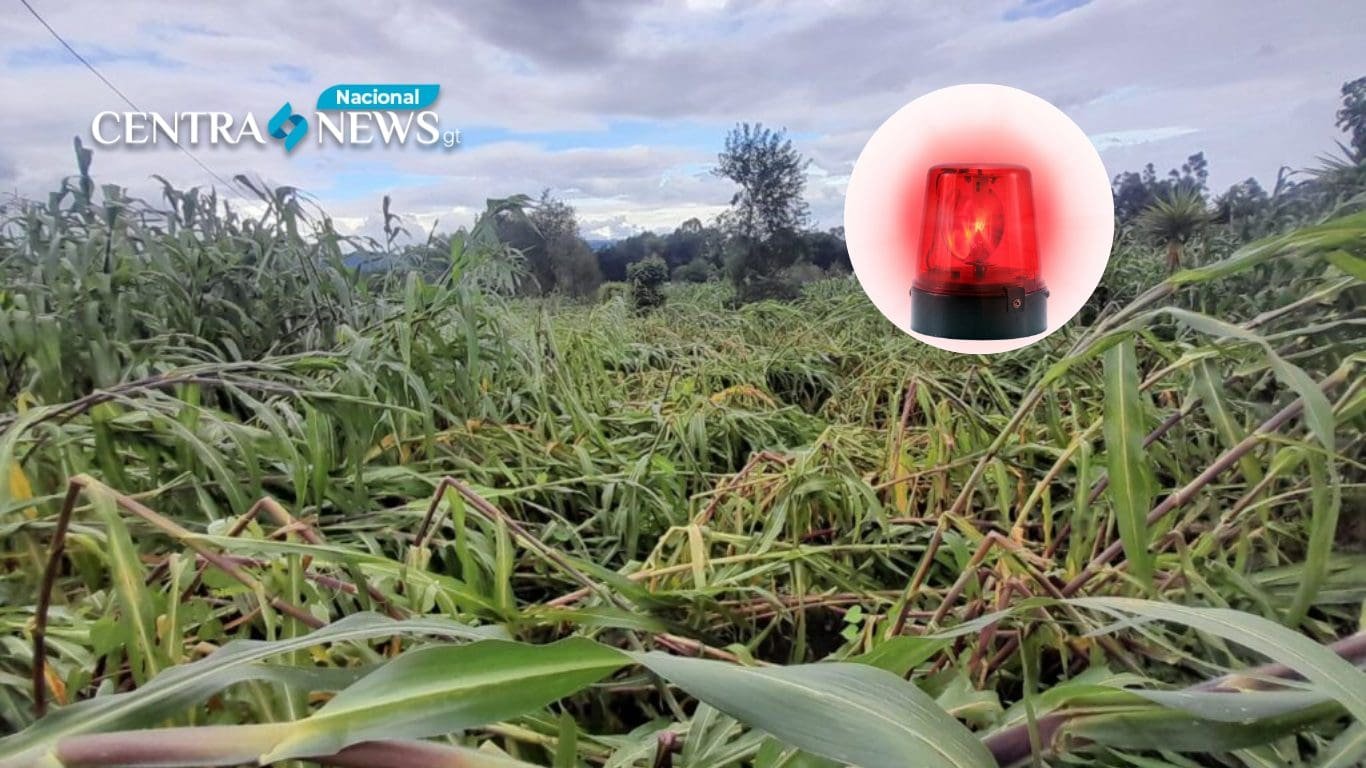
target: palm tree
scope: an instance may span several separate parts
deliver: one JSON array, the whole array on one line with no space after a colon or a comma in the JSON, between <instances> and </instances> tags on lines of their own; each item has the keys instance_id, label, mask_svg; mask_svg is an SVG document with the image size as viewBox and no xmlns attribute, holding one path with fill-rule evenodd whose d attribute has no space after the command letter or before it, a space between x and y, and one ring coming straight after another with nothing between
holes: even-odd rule
<instances>
[{"instance_id":1,"label":"palm tree","mask_svg":"<svg viewBox=\"0 0 1366 768\"><path fill-rule=\"evenodd\" d=\"M1141 231L1156 244L1165 245L1167 252L1167 269L1174 273L1181 265L1182 246L1201 231L1210 218L1205 201L1199 190L1188 186L1179 185L1167 194L1159 197L1141 213L1138 223Z\"/></svg>"},{"instance_id":2,"label":"palm tree","mask_svg":"<svg viewBox=\"0 0 1366 768\"><path fill-rule=\"evenodd\" d=\"M1366 151L1338 142L1342 155L1320 155L1320 166L1306 171L1321 188L1323 201L1327 208L1366 192Z\"/></svg>"}]
</instances>

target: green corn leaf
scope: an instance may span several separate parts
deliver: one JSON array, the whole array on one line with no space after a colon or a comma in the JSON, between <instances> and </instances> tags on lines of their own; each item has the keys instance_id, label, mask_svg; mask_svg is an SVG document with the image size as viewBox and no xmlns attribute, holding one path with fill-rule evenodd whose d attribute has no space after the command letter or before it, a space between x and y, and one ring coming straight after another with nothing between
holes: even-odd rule
<instances>
[{"instance_id":1,"label":"green corn leaf","mask_svg":"<svg viewBox=\"0 0 1366 768\"><path fill-rule=\"evenodd\" d=\"M181 727L129 731L81 736L64 741L35 766L39 768L71 768L93 764L126 768L197 768L254 764L260 753L278 740L292 725L288 723L266 723L254 725ZM379 756L388 764L432 765L455 766L459 768L532 768L532 764L516 760L495 749L478 749L419 741L390 739L356 746L327 762L342 765L369 765Z\"/></svg>"},{"instance_id":2,"label":"green corn leaf","mask_svg":"<svg viewBox=\"0 0 1366 768\"><path fill-rule=\"evenodd\" d=\"M106 525L112 576L121 614L119 626L128 633L127 651L134 678L143 683L159 670L159 647L156 641L154 597L145 584L145 571L125 524L113 500L103 490L92 490L92 502Z\"/></svg>"},{"instance_id":3,"label":"green corn leaf","mask_svg":"<svg viewBox=\"0 0 1366 768\"><path fill-rule=\"evenodd\" d=\"M358 613L308 634L280 641L234 640L201 660L167 669L136 690L89 699L58 709L23 731L0 739L0 754L16 755L14 765L26 764L21 756L44 752L61 738L82 734L151 726L236 682L270 677L270 670L257 662L277 655L329 643L366 640L402 635L430 635L466 639L485 639L502 631L495 627L473 628L446 619L432 618L396 621L374 613Z\"/></svg>"},{"instance_id":4,"label":"green corn leaf","mask_svg":"<svg viewBox=\"0 0 1366 768\"><path fill-rule=\"evenodd\" d=\"M1325 455L1313 450L1306 455L1310 470L1311 490L1311 516L1303 572L1292 604L1287 613L1286 622L1293 626L1300 623L1317 596L1326 579L1337 530L1341 499L1341 487L1332 464Z\"/></svg>"},{"instance_id":5,"label":"green corn leaf","mask_svg":"<svg viewBox=\"0 0 1366 768\"><path fill-rule=\"evenodd\" d=\"M1151 504L1153 483L1149 463L1142 446L1144 411L1137 367L1135 343L1132 338L1107 349L1104 355L1105 396L1104 405L1104 431L1110 481L1109 493L1112 500L1121 541L1133 575L1146 585L1151 586L1153 568L1146 517Z\"/></svg>"},{"instance_id":6,"label":"green corn leaf","mask_svg":"<svg viewBox=\"0 0 1366 768\"><path fill-rule=\"evenodd\" d=\"M1174 307L1163 310L1198 332L1217 337L1227 337L1255 343L1262 347L1272 370L1278 380L1302 399L1305 407L1305 419L1314 435L1325 447L1332 448L1336 425L1331 404L1317 384L1303 369L1279 356L1265 339L1249 330L1202 314Z\"/></svg>"},{"instance_id":7,"label":"green corn leaf","mask_svg":"<svg viewBox=\"0 0 1366 768\"><path fill-rule=\"evenodd\" d=\"M1256 615L1220 608L1196 608L1139 599L1114 597L1088 597L1069 600L1073 604L1121 615L1128 614L1182 624L1251 649L1298 672L1315 686L1317 690L1338 702L1360 721L1366 721L1366 674L1331 650L1288 628Z\"/></svg>"},{"instance_id":8,"label":"green corn leaf","mask_svg":"<svg viewBox=\"0 0 1366 768\"><path fill-rule=\"evenodd\" d=\"M919 665L931 658L950 645L950 639L938 637L902 635L882 641L868 653L848 658L849 662L866 664L886 670L903 678Z\"/></svg>"},{"instance_id":9,"label":"green corn leaf","mask_svg":"<svg viewBox=\"0 0 1366 768\"><path fill-rule=\"evenodd\" d=\"M977 738L914 685L890 673L865 664L823 663L784 667L753 668L651 652L634 656L640 663L704 702L789 744L816 755L865 768L904 768L909 764L925 768L996 768L994 759Z\"/></svg>"},{"instance_id":10,"label":"green corn leaf","mask_svg":"<svg viewBox=\"0 0 1366 768\"><path fill-rule=\"evenodd\" d=\"M1206 753L1224 752L1266 744L1293 733L1340 710L1330 703L1250 722L1226 722L1206 720L1178 710L1162 709L1138 709L1070 719L1061 729L1067 738L1095 742L1116 748Z\"/></svg>"},{"instance_id":11,"label":"green corn leaf","mask_svg":"<svg viewBox=\"0 0 1366 768\"><path fill-rule=\"evenodd\" d=\"M195 538L229 553L278 555L297 554L310 557L318 561L334 563L358 569L369 578L383 577L405 582L412 589L423 588L437 589L464 605L496 614L497 609L494 604L459 581L442 574L409 569L394 560L357 549L325 544L312 544L262 539L200 535Z\"/></svg>"},{"instance_id":12,"label":"green corn leaf","mask_svg":"<svg viewBox=\"0 0 1366 768\"><path fill-rule=\"evenodd\" d=\"M1208 359L1202 359L1193 366L1194 389L1201 399L1203 408L1213 425L1225 450L1230 449L1245 437L1244 432L1230 411L1224 396L1222 377L1216 365ZM1253 455L1245 455L1239 459L1239 467L1250 488L1263 478L1261 467Z\"/></svg>"},{"instance_id":13,"label":"green corn leaf","mask_svg":"<svg viewBox=\"0 0 1366 768\"><path fill-rule=\"evenodd\" d=\"M1249 691L1238 693L1190 690L1175 691L1134 689L1125 690L1168 708L1180 710L1205 720L1234 723L1250 723L1314 707L1332 701L1324 694L1313 691L1292 690L1264 691Z\"/></svg>"},{"instance_id":14,"label":"green corn leaf","mask_svg":"<svg viewBox=\"0 0 1366 768\"><path fill-rule=\"evenodd\" d=\"M1366 259L1358 258L1343 250L1337 250L1326 255L1326 260L1348 275L1359 281L1366 282Z\"/></svg>"},{"instance_id":15,"label":"green corn leaf","mask_svg":"<svg viewBox=\"0 0 1366 768\"><path fill-rule=\"evenodd\" d=\"M554 768L576 768L578 764L577 752L578 736L578 727L572 716L567 712L562 712L558 720L558 735L556 743L554 761Z\"/></svg>"},{"instance_id":16,"label":"green corn leaf","mask_svg":"<svg viewBox=\"0 0 1366 768\"><path fill-rule=\"evenodd\" d=\"M311 716L296 722L279 744L261 759L263 763L310 755L334 753L356 742L385 738L417 738L454 732L523 714L581 690L630 662L618 651L583 638L572 638L548 645L536 646L494 639L464 646L435 646L408 652L343 691Z\"/></svg>"},{"instance_id":17,"label":"green corn leaf","mask_svg":"<svg viewBox=\"0 0 1366 768\"><path fill-rule=\"evenodd\" d=\"M1320 755L1316 768L1353 768L1362 765L1366 758L1366 723L1356 721L1328 745Z\"/></svg>"}]
</instances>

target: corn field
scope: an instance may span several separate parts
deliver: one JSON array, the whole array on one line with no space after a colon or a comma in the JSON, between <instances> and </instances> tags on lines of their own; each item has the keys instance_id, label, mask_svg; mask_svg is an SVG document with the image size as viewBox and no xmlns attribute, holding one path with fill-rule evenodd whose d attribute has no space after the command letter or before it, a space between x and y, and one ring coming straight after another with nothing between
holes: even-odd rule
<instances>
[{"instance_id":1,"label":"corn field","mask_svg":"<svg viewBox=\"0 0 1366 768\"><path fill-rule=\"evenodd\" d=\"M1366 215L1357 199L1283 224L1255 241L1217 232L1169 276L1161 253L1121 230L1104 284L1109 297L1039 345L991 358L942 354L889 327L849 277L812 283L798 300L732 306L722 284L671 286L664 306L642 314L620 295L595 303L513 297L524 262L492 232L497 216L519 216L526 199L494 200L474 225L405 249L400 269L369 273L345 265L349 253L386 247L342 236L302 192L240 180L258 199L237 208L207 190L171 188L152 201L95 182L79 149L80 171L46 202L7 202L0 226L0 728L0 766L198 766L202 765L811 767L1182 766L1355 766L1366 758L1366 498L1363 466Z\"/></svg>"}]
</instances>

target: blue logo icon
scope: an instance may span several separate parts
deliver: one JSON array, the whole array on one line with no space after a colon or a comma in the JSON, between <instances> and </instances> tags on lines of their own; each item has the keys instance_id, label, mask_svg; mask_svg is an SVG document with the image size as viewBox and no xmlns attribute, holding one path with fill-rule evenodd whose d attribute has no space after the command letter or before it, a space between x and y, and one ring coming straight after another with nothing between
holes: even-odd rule
<instances>
[{"instance_id":1,"label":"blue logo icon","mask_svg":"<svg viewBox=\"0 0 1366 768\"><path fill-rule=\"evenodd\" d=\"M286 152L291 152L307 133L308 129L307 122L303 116L293 113L290 103L286 102L274 115L267 124L270 135L277 139L283 139ZM290 126L288 131L284 130L287 122Z\"/></svg>"}]
</instances>

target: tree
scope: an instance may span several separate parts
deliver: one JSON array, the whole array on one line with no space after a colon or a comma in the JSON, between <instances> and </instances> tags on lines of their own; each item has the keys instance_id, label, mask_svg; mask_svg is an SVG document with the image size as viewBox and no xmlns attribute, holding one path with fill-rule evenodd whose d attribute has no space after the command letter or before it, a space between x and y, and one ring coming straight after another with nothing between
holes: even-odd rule
<instances>
[{"instance_id":1,"label":"tree","mask_svg":"<svg viewBox=\"0 0 1366 768\"><path fill-rule=\"evenodd\" d=\"M630 264L643 259L650 255L659 253L665 250L663 239L657 234L647 231L629 237L601 248L598 253L599 264L604 278L611 281L623 281L628 279L627 271Z\"/></svg>"},{"instance_id":2,"label":"tree","mask_svg":"<svg viewBox=\"0 0 1366 768\"><path fill-rule=\"evenodd\" d=\"M738 188L731 201L731 208L722 219L731 254L727 266L739 298L745 300L771 294L770 289L782 270L795 262L800 253L798 233L808 220L808 208L802 197L808 163L794 147L783 130L775 131L758 124L741 123L727 135L724 149L713 172L736 183Z\"/></svg>"},{"instance_id":3,"label":"tree","mask_svg":"<svg viewBox=\"0 0 1366 768\"><path fill-rule=\"evenodd\" d=\"M519 287L520 293L542 295L558 291L574 296L588 295L595 291L601 280L597 257L579 235L576 214L572 206L552 196L546 189L537 203L531 206L525 215L501 215L495 222L500 241L517 249L525 260L527 275Z\"/></svg>"},{"instance_id":4,"label":"tree","mask_svg":"<svg viewBox=\"0 0 1366 768\"><path fill-rule=\"evenodd\" d=\"M574 209L566 203L553 197L548 189L543 191L539 200L529 214L529 219L535 227L539 241L528 255L529 267L543 294L555 291L558 286L557 262L565 257L574 247L574 241L578 239L578 227Z\"/></svg>"},{"instance_id":5,"label":"tree","mask_svg":"<svg viewBox=\"0 0 1366 768\"><path fill-rule=\"evenodd\" d=\"M1155 168L1150 162L1142 173L1126 172L1116 175L1112 183L1112 192L1114 199L1115 216L1122 222L1131 221L1152 203L1154 195L1153 184L1155 177Z\"/></svg>"},{"instance_id":6,"label":"tree","mask_svg":"<svg viewBox=\"0 0 1366 768\"><path fill-rule=\"evenodd\" d=\"M1228 190L1214 200L1214 209L1212 220L1226 225L1243 240L1248 240L1261 230L1270 208L1270 198L1255 178L1249 177L1243 181L1230 186Z\"/></svg>"},{"instance_id":7,"label":"tree","mask_svg":"<svg viewBox=\"0 0 1366 768\"><path fill-rule=\"evenodd\" d=\"M1336 113L1336 126L1349 134L1349 143L1358 162L1366 161L1366 77L1344 83L1341 89L1342 99L1342 106Z\"/></svg>"},{"instance_id":8,"label":"tree","mask_svg":"<svg viewBox=\"0 0 1366 768\"><path fill-rule=\"evenodd\" d=\"M1126 172L1116 175L1112 181L1112 191L1116 218L1122 223L1133 221L1160 199L1168 197L1177 189L1187 189L1203 195L1207 192L1208 172L1208 163L1202 151L1189 156L1179 169L1169 169L1165 179L1159 179L1153 164L1149 162L1140 173Z\"/></svg>"},{"instance_id":9,"label":"tree","mask_svg":"<svg viewBox=\"0 0 1366 768\"><path fill-rule=\"evenodd\" d=\"M674 268L671 273L671 278L676 282L702 283L711 280L716 272L715 267L704 259L699 258Z\"/></svg>"},{"instance_id":10,"label":"tree","mask_svg":"<svg viewBox=\"0 0 1366 768\"><path fill-rule=\"evenodd\" d=\"M516 210L501 210L491 214L496 234L498 241L513 249L520 255L523 267L523 271L518 281L517 292L524 294L536 294L547 289L540 282L540 271L536 269L536 260L542 256L541 249L542 241L537 228L525 209L520 208Z\"/></svg>"},{"instance_id":11,"label":"tree","mask_svg":"<svg viewBox=\"0 0 1366 768\"><path fill-rule=\"evenodd\" d=\"M795 230L781 230L759 243L742 238L733 238L728 247L729 253L725 265L727 274L736 291L736 298L741 302L765 299L793 299L799 294L800 286L789 279L789 269L803 258L807 252L803 233Z\"/></svg>"},{"instance_id":12,"label":"tree","mask_svg":"<svg viewBox=\"0 0 1366 768\"><path fill-rule=\"evenodd\" d=\"M1209 219L1204 198L1198 190L1182 186L1178 186L1149 206L1139 217L1139 228L1155 243L1166 247L1168 272L1174 272L1181 267L1182 248L1201 231Z\"/></svg>"},{"instance_id":13,"label":"tree","mask_svg":"<svg viewBox=\"0 0 1366 768\"><path fill-rule=\"evenodd\" d=\"M662 255L667 265L672 270L702 257L707 247L707 232L698 218L691 218L683 223L672 233L665 238Z\"/></svg>"},{"instance_id":14,"label":"tree","mask_svg":"<svg viewBox=\"0 0 1366 768\"><path fill-rule=\"evenodd\" d=\"M846 272L852 271L852 265L844 238L843 227L837 227L826 231L813 231L805 233L805 246L810 262L823 270Z\"/></svg>"},{"instance_id":15,"label":"tree","mask_svg":"<svg viewBox=\"0 0 1366 768\"><path fill-rule=\"evenodd\" d=\"M546 243L545 250L550 257L556 290L572 297L581 298L595 294L602 281L602 277L596 254L584 240L576 235L560 233Z\"/></svg>"},{"instance_id":16,"label":"tree","mask_svg":"<svg viewBox=\"0 0 1366 768\"><path fill-rule=\"evenodd\" d=\"M668 276L668 270L663 258L653 255L629 265L627 269L627 278L630 283L633 303L637 311L647 311L663 304L665 298L661 289Z\"/></svg>"},{"instance_id":17,"label":"tree","mask_svg":"<svg viewBox=\"0 0 1366 768\"><path fill-rule=\"evenodd\" d=\"M1202 151L1189 156L1179 170L1175 169L1170 170L1168 174L1171 187L1191 189L1202 194L1207 191L1208 171L1208 164Z\"/></svg>"},{"instance_id":18,"label":"tree","mask_svg":"<svg viewBox=\"0 0 1366 768\"><path fill-rule=\"evenodd\" d=\"M1342 156L1330 155L1320 156L1320 166L1306 170L1313 180L1299 185L1302 191L1313 193L1318 198L1317 209L1328 208L1355 197L1366 190L1366 76L1343 84L1342 89L1342 106L1336 113L1336 125L1348 133L1348 144L1338 143L1343 151Z\"/></svg>"},{"instance_id":19,"label":"tree","mask_svg":"<svg viewBox=\"0 0 1366 768\"><path fill-rule=\"evenodd\" d=\"M802 227L807 220L808 208L802 197L808 163L793 146L783 130L773 131L760 124L741 123L729 133L713 173L731 180L740 186L731 201L734 217L735 234L759 243L776 233L794 231Z\"/></svg>"}]
</instances>

